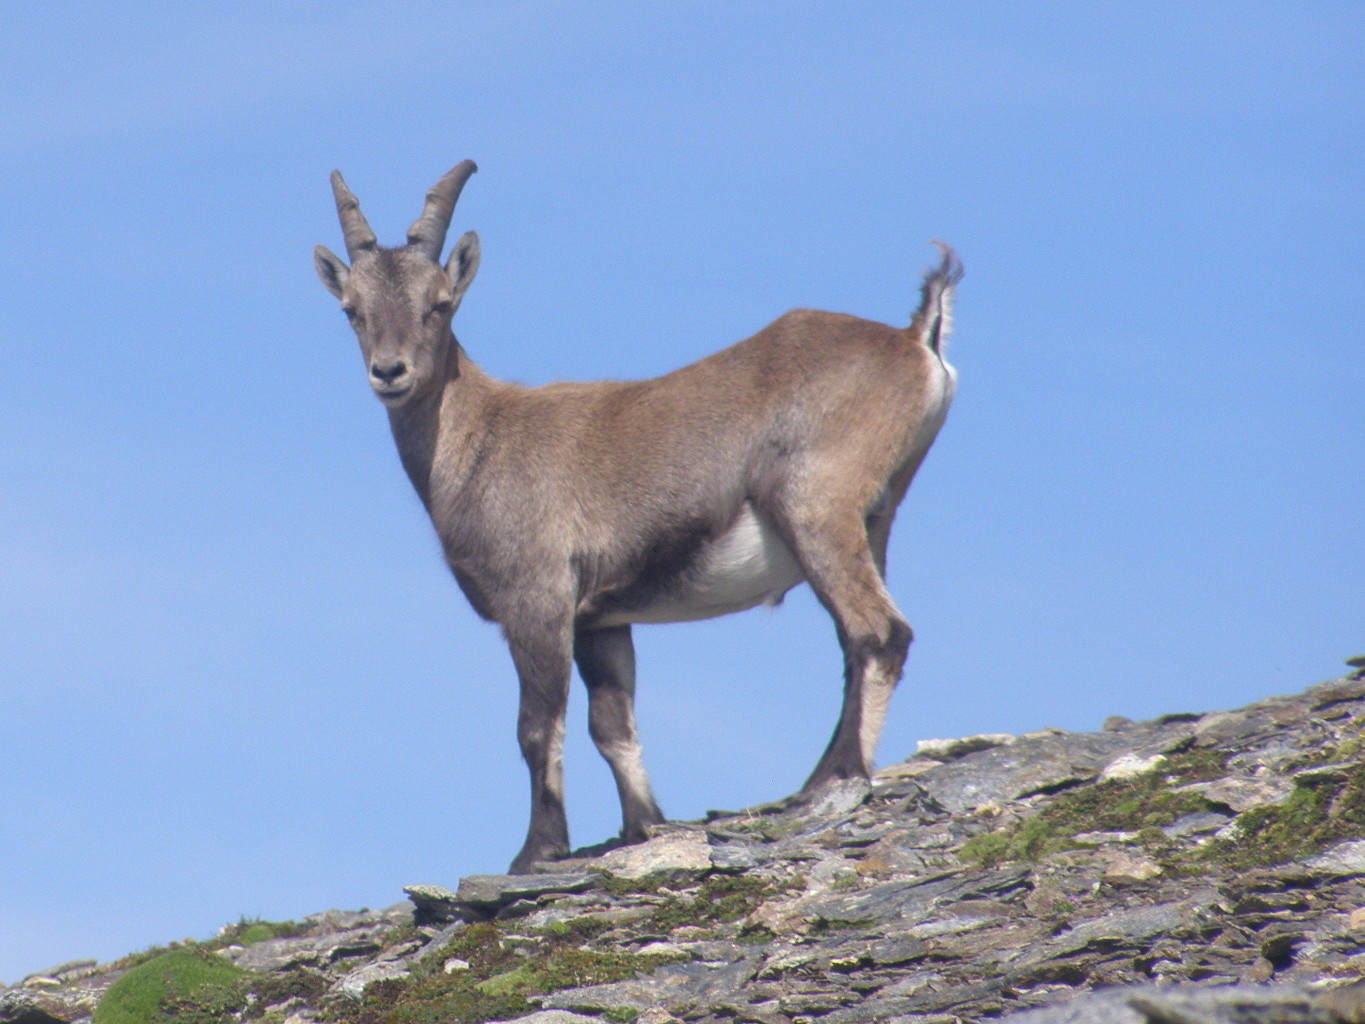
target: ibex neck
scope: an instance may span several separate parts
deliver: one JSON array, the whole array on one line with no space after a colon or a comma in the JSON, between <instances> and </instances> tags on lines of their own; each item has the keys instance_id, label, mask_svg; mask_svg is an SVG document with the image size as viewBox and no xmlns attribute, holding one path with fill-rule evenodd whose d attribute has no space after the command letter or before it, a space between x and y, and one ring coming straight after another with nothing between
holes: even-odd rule
<instances>
[{"instance_id":1,"label":"ibex neck","mask_svg":"<svg viewBox=\"0 0 1365 1024\"><path fill-rule=\"evenodd\" d=\"M477 440L483 432L478 427L484 418L484 409L497 382L474 364L452 338L450 361L443 383L429 395L389 412L391 427L403 466L429 514L436 515L433 499L437 493L459 488L476 457Z\"/></svg>"}]
</instances>

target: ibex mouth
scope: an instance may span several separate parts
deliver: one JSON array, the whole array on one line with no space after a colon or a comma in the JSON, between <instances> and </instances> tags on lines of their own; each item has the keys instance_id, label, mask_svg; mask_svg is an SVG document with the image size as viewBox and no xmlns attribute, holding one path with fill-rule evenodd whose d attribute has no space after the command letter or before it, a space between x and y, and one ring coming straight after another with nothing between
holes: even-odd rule
<instances>
[{"instance_id":1,"label":"ibex mouth","mask_svg":"<svg viewBox=\"0 0 1365 1024\"><path fill-rule=\"evenodd\" d=\"M398 386L374 386L374 390L378 397L387 405L395 404L408 396L413 389L411 383Z\"/></svg>"}]
</instances>

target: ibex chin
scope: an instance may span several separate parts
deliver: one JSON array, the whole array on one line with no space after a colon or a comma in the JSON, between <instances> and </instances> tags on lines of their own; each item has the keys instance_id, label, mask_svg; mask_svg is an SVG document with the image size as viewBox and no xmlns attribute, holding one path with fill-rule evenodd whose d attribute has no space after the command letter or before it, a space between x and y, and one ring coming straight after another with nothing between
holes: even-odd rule
<instances>
[{"instance_id":1,"label":"ibex chin","mask_svg":"<svg viewBox=\"0 0 1365 1024\"><path fill-rule=\"evenodd\" d=\"M439 261L455 203L476 165L466 160L437 182L401 248L381 248L339 172L331 180L350 265L319 245L314 259L321 281L340 302L360 341L371 385L386 407L403 466L427 509L455 578L478 614L501 625L520 681L519 742L532 779L528 837L510 868L519 873L570 852L563 794L562 745L572 666L576 662L588 692L591 737L614 773L622 809L624 842L640 842L663 819L644 768L634 715L633 625L703 619L780 601L787 590L807 581L833 618L846 663L842 710L830 743L800 793L808 798L834 779L868 778L891 694L902 672L913 633L884 586L886 548L895 511L945 419L956 382L943 351L960 264L949 247L923 282L919 308L904 330L830 311L793 310L745 341L654 380L555 384L533 389L492 379L472 362L451 331L452 317L478 268L480 248L474 231L460 238L443 268Z\"/></svg>"}]
</instances>

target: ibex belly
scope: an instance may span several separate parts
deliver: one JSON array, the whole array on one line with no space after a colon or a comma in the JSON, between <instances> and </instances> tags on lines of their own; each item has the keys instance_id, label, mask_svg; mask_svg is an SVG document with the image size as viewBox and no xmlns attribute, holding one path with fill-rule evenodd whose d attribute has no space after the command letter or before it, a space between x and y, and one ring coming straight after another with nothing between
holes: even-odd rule
<instances>
[{"instance_id":1,"label":"ibex belly","mask_svg":"<svg viewBox=\"0 0 1365 1024\"><path fill-rule=\"evenodd\" d=\"M763 603L776 606L787 591L806 579L794 555L772 527L746 501L737 520L728 531L701 549L685 574L641 607L608 612L601 621L602 625L688 621L714 617L750 608Z\"/></svg>"}]
</instances>

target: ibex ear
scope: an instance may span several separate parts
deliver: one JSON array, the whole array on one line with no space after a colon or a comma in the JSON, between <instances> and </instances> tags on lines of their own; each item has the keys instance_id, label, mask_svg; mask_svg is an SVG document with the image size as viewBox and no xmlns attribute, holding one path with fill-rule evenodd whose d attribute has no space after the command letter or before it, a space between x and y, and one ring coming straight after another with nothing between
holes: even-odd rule
<instances>
[{"instance_id":1,"label":"ibex ear","mask_svg":"<svg viewBox=\"0 0 1365 1024\"><path fill-rule=\"evenodd\" d=\"M472 281L478 269L480 261L480 246L477 234L473 231L468 231L460 238L454 247L445 268L452 285L452 307L457 308L466 290Z\"/></svg>"},{"instance_id":2,"label":"ibex ear","mask_svg":"<svg viewBox=\"0 0 1365 1024\"><path fill-rule=\"evenodd\" d=\"M314 251L315 268L324 286L339 300L349 276L349 269L343 261L324 246L318 244Z\"/></svg>"}]
</instances>

